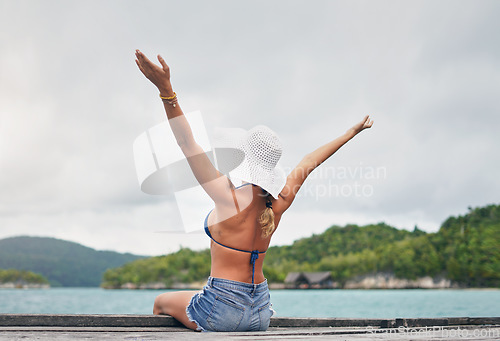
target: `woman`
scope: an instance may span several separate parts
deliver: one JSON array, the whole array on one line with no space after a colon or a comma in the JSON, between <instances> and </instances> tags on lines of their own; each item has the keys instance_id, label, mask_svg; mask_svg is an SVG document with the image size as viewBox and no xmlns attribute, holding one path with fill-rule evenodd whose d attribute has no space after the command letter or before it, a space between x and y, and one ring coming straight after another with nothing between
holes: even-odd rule
<instances>
[{"instance_id":1,"label":"woman","mask_svg":"<svg viewBox=\"0 0 500 341\"><path fill-rule=\"evenodd\" d=\"M162 294L155 299L153 313L171 315L187 327L199 331L238 331L267 330L272 313L269 291L262 269L266 251L283 214L291 205L299 189L311 172L357 134L373 124L368 115L343 135L308 154L287 177L276 165L282 150L277 136L268 128L261 126L253 128L240 142L240 147L245 153L244 161L239 169L245 184L235 188L227 177L215 169L203 150L197 143L179 105L170 80L170 70L163 58L158 56L161 67L153 63L140 51L136 49L136 62L141 72L158 88L171 127L179 146L186 157L197 180L216 205L205 220L205 231L211 239L211 274L202 292L190 291L171 292Z\"/></svg>"}]
</instances>

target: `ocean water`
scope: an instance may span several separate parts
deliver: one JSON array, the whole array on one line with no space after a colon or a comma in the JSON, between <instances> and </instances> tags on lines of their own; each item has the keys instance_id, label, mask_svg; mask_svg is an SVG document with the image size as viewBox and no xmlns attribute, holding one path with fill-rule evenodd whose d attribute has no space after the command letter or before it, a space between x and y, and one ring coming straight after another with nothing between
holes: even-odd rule
<instances>
[{"instance_id":1,"label":"ocean water","mask_svg":"<svg viewBox=\"0 0 500 341\"><path fill-rule=\"evenodd\" d=\"M446 290L415 290L271 290L271 301L278 317L325 317L370 318L422 317L477 317L500 316L500 290ZM97 288L52 288L50 289L0 289L0 313L114 314L151 314L154 298L166 290L108 290Z\"/></svg>"}]
</instances>

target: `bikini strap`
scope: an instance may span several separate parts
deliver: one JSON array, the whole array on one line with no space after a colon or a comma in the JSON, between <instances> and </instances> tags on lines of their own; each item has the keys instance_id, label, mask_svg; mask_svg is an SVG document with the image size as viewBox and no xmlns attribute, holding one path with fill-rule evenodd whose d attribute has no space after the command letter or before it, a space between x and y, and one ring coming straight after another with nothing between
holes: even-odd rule
<instances>
[{"instance_id":1,"label":"bikini strap","mask_svg":"<svg viewBox=\"0 0 500 341\"><path fill-rule=\"evenodd\" d=\"M239 185L241 186L236 186L235 189L238 189L242 187L250 185L255 186L257 186L251 183L245 183L243 184Z\"/></svg>"},{"instance_id":2,"label":"bikini strap","mask_svg":"<svg viewBox=\"0 0 500 341\"><path fill-rule=\"evenodd\" d=\"M250 262L252 265L252 284L254 284L255 268L255 263L256 261L259 257L259 253L261 253L261 252L257 250L253 250L252 252L251 250L251 255Z\"/></svg>"}]
</instances>

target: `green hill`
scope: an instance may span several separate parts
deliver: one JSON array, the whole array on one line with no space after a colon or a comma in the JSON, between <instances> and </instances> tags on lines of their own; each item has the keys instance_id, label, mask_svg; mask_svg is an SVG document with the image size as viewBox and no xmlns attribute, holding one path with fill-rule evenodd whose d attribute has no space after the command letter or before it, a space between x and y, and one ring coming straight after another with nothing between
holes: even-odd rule
<instances>
[{"instance_id":1,"label":"green hill","mask_svg":"<svg viewBox=\"0 0 500 341\"><path fill-rule=\"evenodd\" d=\"M500 205L490 205L482 208L469 209L469 213L463 216L447 218L437 233L427 233L416 228L412 231L400 230L383 223L365 226L349 225L344 227L332 226L323 233L295 241L292 245L271 247L266 254L264 273L270 282L283 282L288 272L307 271L328 271L332 273L333 278L341 284L357 276L379 273L392 273L399 278L413 279L426 276L447 278L462 286L487 287L500 287ZM210 254L208 250L196 252L188 249L183 249L173 254L136 261L115 269L108 270L104 275L103 287L119 287L126 282L138 285L146 283L161 282L168 286L177 282L187 283L206 280L210 270Z\"/></svg>"},{"instance_id":2,"label":"green hill","mask_svg":"<svg viewBox=\"0 0 500 341\"><path fill-rule=\"evenodd\" d=\"M85 287L99 286L101 282L103 273L109 268L114 268L143 257L130 254L124 254L108 251L97 251L91 248L75 243L52 238L40 237L23 237L13 237L0 240L0 268L32 271L42 275L47 278L52 286Z\"/></svg>"}]
</instances>

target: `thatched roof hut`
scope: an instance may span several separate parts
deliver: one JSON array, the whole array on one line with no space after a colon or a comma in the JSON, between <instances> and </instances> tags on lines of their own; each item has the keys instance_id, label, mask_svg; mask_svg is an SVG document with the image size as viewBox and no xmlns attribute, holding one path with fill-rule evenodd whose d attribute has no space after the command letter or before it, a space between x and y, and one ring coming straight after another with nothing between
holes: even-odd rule
<instances>
[{"instance_id":1,"label":"thatched roof hut","mask_svg":"<svg viewBox=\"0 0 500 341\"><path fill-rule=\"evenodd\" d=\"M330 272L292 272L287 275L285 282L285 286L288 288L334 288L334 283Z\"/></svg>"}]
</instances>

